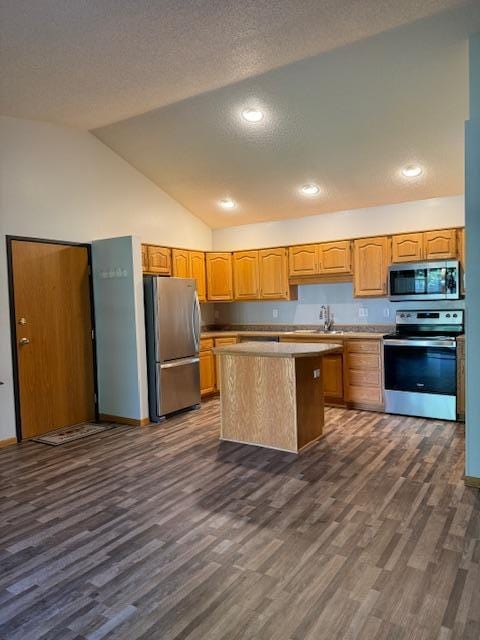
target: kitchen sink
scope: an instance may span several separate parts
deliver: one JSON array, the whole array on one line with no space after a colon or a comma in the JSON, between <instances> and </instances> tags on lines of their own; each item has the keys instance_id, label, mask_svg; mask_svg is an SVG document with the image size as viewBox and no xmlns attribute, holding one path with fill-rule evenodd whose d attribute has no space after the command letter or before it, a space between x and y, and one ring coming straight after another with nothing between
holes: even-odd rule
<instances>
[{"instance_id":1,"label":"kitchen sink","mask_svg":"<svg viewBox=\"0 0 480 640\"><path fill-rule=\"evenodd\" d=\"M293 333L311 334L326 335L340 335L346 333L345 331L335 330L330 330L326 331L321 329L297 329L299 330L294 330Z\"/></svg>"}]
</instances>

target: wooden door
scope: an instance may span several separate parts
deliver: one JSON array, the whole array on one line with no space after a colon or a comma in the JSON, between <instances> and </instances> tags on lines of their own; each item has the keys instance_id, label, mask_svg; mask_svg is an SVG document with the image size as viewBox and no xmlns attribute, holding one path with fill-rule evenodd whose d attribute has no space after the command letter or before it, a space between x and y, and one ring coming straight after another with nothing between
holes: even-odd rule
<instances>
[{"instance_id":1,"label":"wooden door","mask_svg":"<svg viewBox=\"0 0 480 640\"><path fill-rule=\"evenodd\" d=\"M319 273L324 274L334 274L351 273L351 241L339 241L337 242L319 244Z\"/></svg>"},{"instance_id":2,"label":"wooden door","mask_svg":"<svg viewBox=\"0 0 480 640\"><path fill-rule=\"evenodd\" d=\"M354 289L356 297L382 296L386 295L388 291L387 282L387 272L390 261L390 240L386 237L374 237L363 239L355 240L354 245Z\"/></svg>"},{"instance_id":3,"label":"wooden door","mask_svg":"<svg viewBox=\"0 0 480 640\"><path fill-rule=\"evenodd\" d=\"M307 275L314 275L318 273L318 245L299 245L289 247L289 272L290 276Z\"/></svg>"},{"instance_id":4,"label":"wooden door","mask_svg":"<svg viewBox=\"0 0 480 640\"><path fill-rule=\"evenodd\" d=\"M449 229L445 230L424 232L425 259L429 260L438 259L440 260L453 258L457 258L457 245L456 240L457 238L456 229Z\"/></svg>"},{"instance_id":5,"label":"wooden door","mask_svg":"<svg viewBox=\"0 0 480 640\"><path fill-rule=\"evenodd\" d=\"M150 273L162 275L171 275L171 250L168 248L152 245L148 245L148 270Z\"/></svg>"},{"instance_id":6,"label":"wooden door","mask_svg":"<svg viewBox=\"0 0 480 640\"><path fill-rule=\"evenodd\" d=\"M194 278L196 281L198 298L202 302L206 301L206 281L205 258L204 252L198 251L189 251L189 277Z\"/></svg>"},{"instance_id":7,"label":"wooden door","mask_svg":"<svg viewBox=\"0 0 480 640\"><path fill-rule=\"evenodd\" d=\"M190 278L189 257L189 253L187 250L179 249L172 249L172 275L175 277L186 278Z\"/></svg>"},{"instance_id":8,"label":"wooden door","mask_svg":"<svg viewBox=\"0 0 480 640\"><path fill-rule=\"evenodd\" d=\"M18 370L18 386L22 437L26 438L46 433L55 429L88 421L95 420L94 372L88 252L86 247L38 242L12 240L12 266L15 325L14 335L16 342Z\"/></svg>"},{"instance_id":9,"label":"wooden door","mask_svg":"<svg viewBox=\"0 0 480 640\"><path fill-rule=\"evenodd\" d=\"M394 235L392 238L392 263L412 262L422 260L424 253L424 234L420 232L421 233L414 233Z\"/></svg>"},{"instance_id":10,"label":"wooden door","mask_svg":"<svg viewBox=\"0 0 480 640\"><path fill-rule=\"evenodd\" d=\"M284 248L274 248L272 249L266 249L258 251L259 257L260 289L260 298L265 299L290 299L290 289L288 279L288 261L287 250Z\"/></svg>"},{"instance_id":11,"label":"wooden door","mask_svg":"<svg viewBox=\"0 0 480 640\"><path fill-rule=\"evenodd\" d=\"M223 252L207 252L206 257L207 289L207 296L208 300L228 301L233 299L232 257L231 253Z\"/></svg>"},{"instance_id":12,"label":"wooden door","mask_svg":"<svg viewBox=\"0 0 480 640\"><path fill-rule=\"evenodd\" d=\"M233 253L233 272L234 294L234 299L258 299L259 295L259 276L258 251L244 251Z\"/></svg>"},{"instance_id":13,"label":"wooden door","mask_svg":"<svg viewBox=\"0 0 480 640\"><path fill-rule=\"evenodd\" d=\"M344 396L343 385L343 354L330 354L332 355L327 355L322 358L323 362L323 378L324 394L327 398L338 401L342 401Z\"/></svg>"}]
</instances>

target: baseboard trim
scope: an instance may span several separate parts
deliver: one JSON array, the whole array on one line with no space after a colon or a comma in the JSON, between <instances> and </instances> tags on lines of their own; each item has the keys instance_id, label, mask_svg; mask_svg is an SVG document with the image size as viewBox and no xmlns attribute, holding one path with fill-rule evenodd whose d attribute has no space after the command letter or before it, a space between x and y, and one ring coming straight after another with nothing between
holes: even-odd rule
<instances>
[{"instance_id":1,"label":"baseboard trim","mask_svg":"<svg viewBox=\"0 0 480 640\"><path fill-rule=\"evenodd\" d=\"M464 484L469 487L476 488L480 489L480 478L468 476L464 476Z\"/></svg>"},{"instance_id":2,"label":"baseboard trim","mask_svg":"<svg viewBox=\"0 0 480 640\"><path fill-rule=\"evenodd\" d=\"M99 420L102 422L110 422L132 426L145 426L151 424L150 418L135 419L119 416L108 414L99 414Z\"/></svg>"},{"instance_id":3,"label":"baseboard trim","mask_svg":"<svg viewBox=\"0 0 480 640\"><path fill-rule=\"evenodd\" d=\"M17 444L17 438L15 437L11 437L13 438L9 438L1 440L0 441L0 448L2 448L10 446L14 444Z\"/></svg>"}]
</instances>

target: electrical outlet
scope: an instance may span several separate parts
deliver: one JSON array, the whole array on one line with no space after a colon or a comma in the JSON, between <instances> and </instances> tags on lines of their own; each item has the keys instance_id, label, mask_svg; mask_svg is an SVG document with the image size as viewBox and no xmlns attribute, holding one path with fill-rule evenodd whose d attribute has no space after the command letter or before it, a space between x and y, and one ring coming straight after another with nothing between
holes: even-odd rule
<instances>
[{"instance_id":1,"label":"electrical outlet","mask_svg":"<svg viewBox=\"0 0 480 640\"><path fill-rule=\"evenodd\" d=\"M360 307L358 311L359 318L360 317L364 318L368 317L368 309L363 307Z\"/></svg>"},{"instance_id":2,"label":"electrical outlet","mask_svg":"<svg viewBox=\"0 0 480 640\"><path fill-rule=\"evenodd\" d=\"M273 318L278 318L278 309L273 309L272 314L273 314Z\"/></svg>"}]
</instances>

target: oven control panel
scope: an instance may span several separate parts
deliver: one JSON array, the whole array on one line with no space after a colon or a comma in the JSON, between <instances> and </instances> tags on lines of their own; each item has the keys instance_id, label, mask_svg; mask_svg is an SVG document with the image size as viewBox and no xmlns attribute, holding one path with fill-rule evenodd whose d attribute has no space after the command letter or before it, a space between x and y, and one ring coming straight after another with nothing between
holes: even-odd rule
<instances>
[{"instance_id":1,"label":"oven control panel","mask_svg":"<svg viewBox=\"0 0 480 640\"><path fill-rule=\"evenodd\" d=\"M396 325L406 325L410 324L415 325L419 325L423 324L430 325L463 325L464 316L464 312L461 308L454 310L434 310L430 311L426 310L398 310L396 313Z\"/></svg>"}]
</instances>

